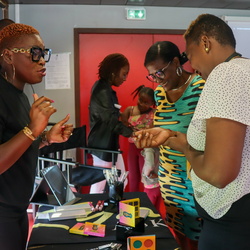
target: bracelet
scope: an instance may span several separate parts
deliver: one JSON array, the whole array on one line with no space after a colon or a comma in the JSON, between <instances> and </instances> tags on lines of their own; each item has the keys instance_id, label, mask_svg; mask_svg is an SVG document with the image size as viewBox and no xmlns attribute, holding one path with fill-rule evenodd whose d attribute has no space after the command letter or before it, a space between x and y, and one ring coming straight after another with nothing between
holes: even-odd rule
<instances>
[{"instance_id":1,"label":"bracelet","mask_svg":"<svg viewBox=\"0 0 250 250\"><path fill-rule=\"evenodd\" d=\"M24 130L22 130L25 135L33 141L37 139L33 136L31 129L30 131L30 127L29 129L27 126L22 129Z\"/></svg>"},{"instance_id":2,"label":"bracelet","mask_svg":"<svg viewBox=\"0 0 250 250\"><path fill-rule=\"evenodd\" d=\"M43 133L41 135L41 141L44 145L49 146L51 144L48 140L47 135L48 131L43 131Z\"/></svg>"}]
</instances>

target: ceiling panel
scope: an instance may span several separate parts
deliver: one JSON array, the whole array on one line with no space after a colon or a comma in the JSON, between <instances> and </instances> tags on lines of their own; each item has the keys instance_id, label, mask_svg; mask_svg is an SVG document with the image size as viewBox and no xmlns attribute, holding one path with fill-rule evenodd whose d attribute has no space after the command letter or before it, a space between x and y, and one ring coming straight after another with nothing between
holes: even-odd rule
<instances>
[{"instance_id":1,"label":"ceiling panel","mask_svg":"<svg viewBox=\"0 0 250 250\"><path fill-rule=\"evenodd\" d=\"M109 5L140 6L156 6L161 7L159 6L170 7L181 7L204 8L221 8L226 9L224 8L231 9L250 9L250 0L8 0L9 4L69 4L92 5Z\"/></svg>"}]
</instances>

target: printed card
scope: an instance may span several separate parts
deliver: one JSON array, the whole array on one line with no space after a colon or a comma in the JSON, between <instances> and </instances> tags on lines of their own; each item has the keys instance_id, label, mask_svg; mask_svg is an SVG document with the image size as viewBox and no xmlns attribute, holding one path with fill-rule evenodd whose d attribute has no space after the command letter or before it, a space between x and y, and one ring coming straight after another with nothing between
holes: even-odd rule
<instances>
[{"instance_id":1,"label":"printed card","mask_svg":"<svg viewBox=\"0 0 250 250\"><path fill-rule=\"evenodd\" d=\"M106 236L105 235L105 231L106 225L102 224L99 224L88 222L85 223L84 234L95 236L102 237Z\"/></svg>"}]
</instances>

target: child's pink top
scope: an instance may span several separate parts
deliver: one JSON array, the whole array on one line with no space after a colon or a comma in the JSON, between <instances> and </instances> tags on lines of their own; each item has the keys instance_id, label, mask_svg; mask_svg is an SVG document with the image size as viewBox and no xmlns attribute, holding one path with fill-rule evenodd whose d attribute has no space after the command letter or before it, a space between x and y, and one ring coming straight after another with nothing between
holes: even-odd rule
<instances>
[{"instance_id":1,"label":"child's pink top","mask_svg":"<svg viewBox=\"0 0 250 250\"><path fill-rule=\"evenodd\" d=\"M136 131L152 127L153 122L154 118L154 109L150 109L150 111L149 112L137 115L133 115L133 112L134 106L132 106L131 113L129 117L128 122L132 128ZM133 143L133 139L132 141L130 137L129 139L129 142Z\"/></svg>"}]
</instances>

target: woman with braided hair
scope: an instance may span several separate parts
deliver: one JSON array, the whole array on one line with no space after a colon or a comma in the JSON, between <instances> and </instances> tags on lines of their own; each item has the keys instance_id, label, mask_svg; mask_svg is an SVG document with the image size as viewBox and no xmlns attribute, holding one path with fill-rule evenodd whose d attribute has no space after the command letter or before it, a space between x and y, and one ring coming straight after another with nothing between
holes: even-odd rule
<instances>
[{"instance_id":1,"label":"woman with braided hair","mask_svg":"<svg viewBox=\"0 0 250 250\"><path fill-rule=\"evenodd\" d=\"M98 79L94 84L91 90L91 93L89 109L90 131L88 135L88 147L116 151L120 148L119 141L120 134L122 136L128 137L132 135L132 129L124 125L120 120L120 108L119 101L115 89L126 82L130 68L128 59L123 54L117 53L113 53L107 55L98 65ZM93 165L95 166L111 168L114 163L119 170L120 168L122 175L125 171L125 168L121 154L115 154L113 160L112 153L92 150L88 152L92 153ZM99 182L92 184L90 189L90 193L103 193L105 190L106 180L104 180Z\"/></svg>"},{"instance_id":2,"label":"woman with braided hair","mask_svg":"<svg viewBox=\"0 0 250 250\"><path fill-rule=\"evenodd\" d=\"M33 95L34 101L31 108L27 97L23 91L25 84L35 84L41 82L46 73L45 63L50 60L51 49L46 49L38 31L29 25L13 23L3 28L0 33L0 52L1 58L0 81L0 249L9 250L25 250L28 233L28 224L27 209L29 204L29 200L33 191L39 148L49 143L63 142L67 141L70 136L73 129L72 124L64 124L69 120L69 115L52 127L48 132L44 132L50 116L57 111L52 105L53 101L49 98L43 96L39 98L36 94Z\"/></svg>"}]
</instances>

